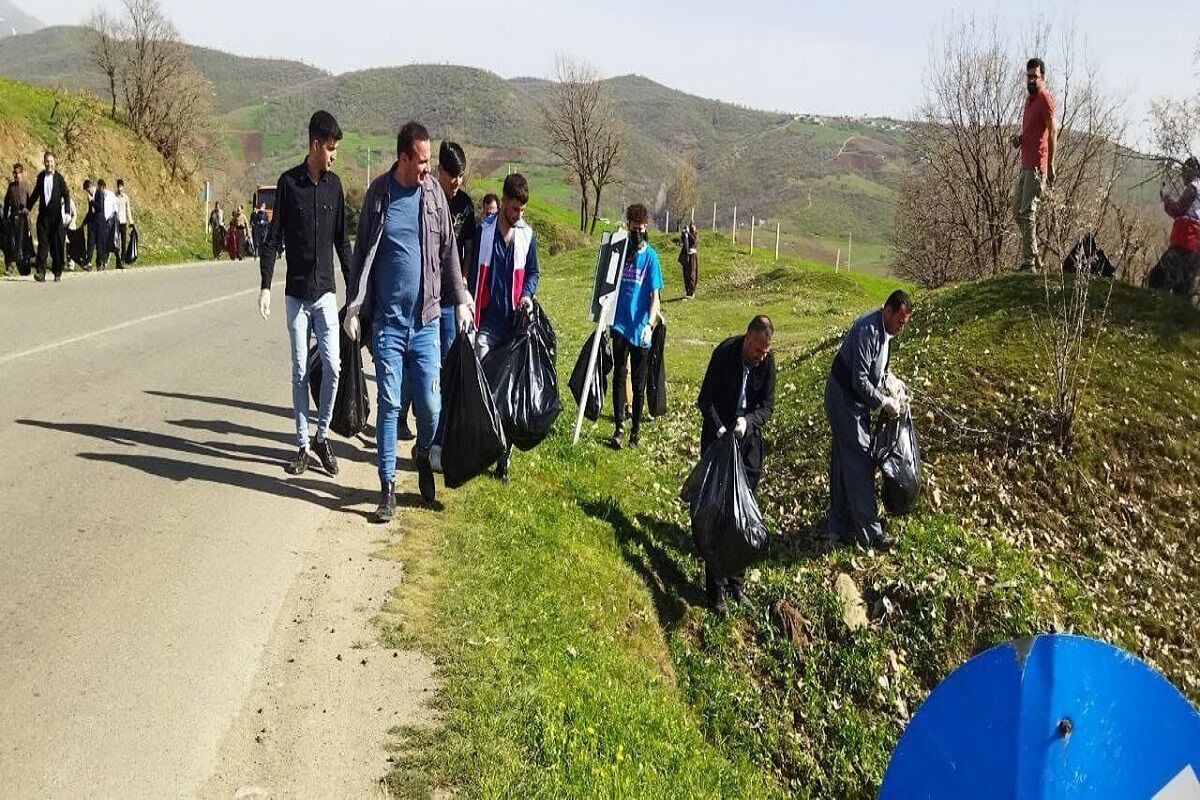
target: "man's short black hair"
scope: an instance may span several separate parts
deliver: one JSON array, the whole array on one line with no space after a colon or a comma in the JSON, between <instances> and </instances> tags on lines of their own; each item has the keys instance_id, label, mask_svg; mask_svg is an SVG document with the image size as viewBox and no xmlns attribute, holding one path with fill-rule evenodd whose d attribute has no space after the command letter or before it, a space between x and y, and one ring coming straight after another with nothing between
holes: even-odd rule
<instances>
[{"instance_id":1,"label":"man's short black hair","mask_svg":"<svg viewBox=\"0 0 1200 800\"><path fill-rule=\"evenodd\" d=\"M439 165L441 169L452 177L457 178L465 172L467 159L462 147L457 142L443 141L440 146L439 153Z\"/></svg>"},{"instance_id":2,"label":"man's short black hair","mask_svg":"<svg viewBox=\"0 0 1200 800\"><path fill-rule=\"evenodd\" d=\"M631 225L637 224L638 225L647 224L649 217L649 213L647 207L641 202L628 205L626 212L626 221Z\"/></svg>"},{"instance_id":3,"label":"man's short black hair","mask_svg":"<svg viewBox=\"0 0 1200 800\"><path fill-rule=\"evenodd\" d=\"M493 202L499 205L500 201L498 197L493 193L488 193L483 196L481 203L481 208L486 206L490 203Z\"/></svg>"},{"instance_id":4,"label":"man's short black hair","mask_svg":"<svg viewBox=\"0 0 1200 800\"><path fill-rule=\"evenodd\" d=\"M116 182L117 187L122 187L124 186L124 182L123 178L118 178Z\"/></svg>"},{"instance_id":5,"label":"man's short black hair","mask_svg":"<svg viewBox=\"0 0 1200 800\"><path fill-rule=\"evenodd\" d=\"M904 290L897 289L890 294L885 303L885 308L894 312L903 308L911 313L913 306L911 298Z\"/></svg>"},{"instance_id":6,"label":"man's short black hair","mask_svg":"<svg viewBox=\"0 0 1200 800\"><path fill-rule=\"evenodd\" d=\"M323 110L318 110L311 116L308 128L310 142L315 141L325 142L330 140L339 141L343 138L343 132L333 115Z\"/></svg>"},{"instance_id":7,"label":"man's short black hair","mask_svg":"<svg viewBox=\"0 0 1200 800\"><path fill-rule=\"evenodd\" d=\"M765 335L769 342L773 337L773 325L769 317L765 315L756 315L750 322L747 329L747 333L756 333Z\"/></svg>"},{"instance_id":8,"label":"man's short black hair","mask_svg":"<svg viewBox=\"0 0 1200 800\"><path fill-rule=\"evenodd\" d=\"M416 142L429 141L431 136L425 126L416 121L408 121L400 128L397 138L397 156L406 155L414 156L414 147Z\"/></svg>"},{"instance_id":9,"label":"man's short black hair","mask_svg":"<svg viewBox=\"0 0 1200 800\"><path fill-rule=\"evenodd\" d=\"M1035 57L1029 59L1027 63L1027 70L1033 68L1037 68L1040 76L1044 78L1046 74L1044 62L1039 58Z\"/></svg>"},{"instance_id":10,"label":"man's short black hair","mask_svg":"<svg viewBox=\"0 0 1200 800\"><path fill-rule=\"evenodd\" d=\"M522 204L527 204L529 199L529 190L527 181L523 175L519 173L512 173L506 177L503 186L502 193L505 198L515 200Z\"/></svg>"},{"instance_id":11,"label":"man's short black hair","mask_svg":"<svg viewBox=\"0 0 1200 800\"><path fill-rule=\"evenodd\" d=\"M23 166L20 162L12 164L12 170L19 172L23 172Z\"/></svg>"},{"instance_id":12,"label":"man's short black hair","mask_svg":"<svg viewBox=\"0 0 1200 800\"><path fill-rule=\"evenodd\" d=\"M92 181L89 179L85 179L83 182L83 188L85 191L92 187Z\"/></svg>"},{"instance_id":13,"label":"man's short black hair","mask_svg":"<svg viewBox=\"0 0 1200 800\"><path fill-rule=\"evenodd\" d=\"M97 187L103 189L107 187L107 185L105 179L101 178L102 179L99 179L97 183Z\"/></svg>"}]
</instances>

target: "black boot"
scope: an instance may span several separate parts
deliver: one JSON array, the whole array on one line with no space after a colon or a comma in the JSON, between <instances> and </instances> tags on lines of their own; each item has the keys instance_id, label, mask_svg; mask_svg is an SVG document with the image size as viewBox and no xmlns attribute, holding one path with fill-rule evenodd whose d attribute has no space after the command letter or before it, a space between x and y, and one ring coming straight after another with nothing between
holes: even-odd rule
<instances>
[{"instance_id":1,"label":"black boot","mask_svg":"<svg viewBox=\"0 0 1200 800\"><path fill-rule=\"evenodd\" d=\"M495 471L495 478L505 485L509 484L509 463L511 450L506 450L497 463Z\"/></svg>"},{"instance_id":2,"label":"black boot","mask_svg":"<svg viewBox=\"0 0 1200 800\"><path fill-rule=\"evenodd\" d=\"M381 496L380 503L375 512L374 516L377 522L386 523L391 521L395 514L396 507L395 486L395 482L381 482Z\"/></svg>"},{"instance_id":3,"label":"black boot","mask_svg":"<svg viewBox=\"0 0 1200 800\"><path fill-rule=\"evenodd\" d=\"M285 465L285 470L288 474L295 475L301 475L306 471L309 461L309 451L307 447L300 447L296 457Z\"/></svg>"},{"instance_id":4,"label":"black boot","mask_svg":"<svg viewBox=\"0 0 1200 800\"><path fill-rule=\"evenodd\" d=\"M331 476L337 476L339 469L337 459L327 439L317 438L313 444L313 451L317 456L326 472Z\"/></svg>"},{"instance_id":5,"label":"black boot","mask_svg":"<svg viewBox=\"0 0 1200 800\"><path fill-rule=\"evenodd\" d=\"M426 503L433 503L436 497L436 486L431 462L428 454L414 452L413 457L417 468L419 492Z\"/></svg>"}]
</instances>

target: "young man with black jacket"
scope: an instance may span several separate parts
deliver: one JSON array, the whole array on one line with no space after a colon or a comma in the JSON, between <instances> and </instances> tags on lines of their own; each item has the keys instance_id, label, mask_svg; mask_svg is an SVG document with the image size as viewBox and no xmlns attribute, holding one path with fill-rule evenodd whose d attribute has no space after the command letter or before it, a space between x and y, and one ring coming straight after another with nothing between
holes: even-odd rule
<instances>
[{"instance_id":1,"label":"young man with black jacket","mask_svg":"<svg viewBox=\"0 0 1200 800\"><path fill-rule=\"evenodd\" d=\"M44 155L44 170L38 174L27 201L27 209L31 212L36 204L38 208L37 227L37 259L35 280L45 282L46 260L50 260L55 282L60 281L65 264L64 215L71 207L69 190L63 176L56 171L55 155L47 151Z\"/></svg>"},{"instance_id":2,"label":"young man with black jacket","mask_svg":"<svg viewBox=\"0 0 1200 800\"><path fill-rule=\"evenodd\" d=\"M696 402L703 418L701 452L729 431L740 440L740 449L751 491L756 491L763 469L763 448L762 431L773 413L776 369L771 347L774 326L766 315L752 318L745 335L728 338L714 349ZM742 605L750 605L744 591L744 573L724 578L716 577L706 568L706 590L711 607L721 615L727 612L726 595Z\"/></svg>"},{"instance_id":3,"label":"young man with black jacket","mask_svg":"<svg viewBox=\"0 0 1200 800\"><path fill-rule=\"evenodd\" d=\"M336 250L344 278L349 272L351 254L346 228L345 196L339 177L331 171L343 133L333 115L319 110L309 120L309 150L305 161L282 174L277 184L274 215L260 254L261 286L258 311L265 321L270 315L272 277L277 255L285 245L288 253L285 298L292 359L292 394L298 453L286 466L287 473L298 476L307 470L310 454L308 423L309 400L307 366L310 329L315 333L322 366L322 375L316 435L311 448L329 475L337 475L339 465L327 439L340 370L338 315L333 257Z\"/></svg>"}]
</instances>

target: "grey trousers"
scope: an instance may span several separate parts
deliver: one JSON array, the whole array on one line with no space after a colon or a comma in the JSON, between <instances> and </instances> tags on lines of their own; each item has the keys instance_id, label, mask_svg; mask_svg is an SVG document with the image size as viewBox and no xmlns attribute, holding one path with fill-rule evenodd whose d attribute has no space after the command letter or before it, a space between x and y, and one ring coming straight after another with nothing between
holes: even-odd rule
<instances>
[{"instance_id":1,"label":"grey trousers","mask_svg":"<svg viewBox=\"0 0 1200 800\"><path fill-rule=\"evenodd\" d=\"M832 442L829 473L830 501L827 517L827 532L831 538L853 541L864 546L872 544L882 537L876 502L875 481L875 465L871 455L870 412L865 406L852 400L832 377L827 380L824 403L832 434Z\"/></svg>"}]
</instances>

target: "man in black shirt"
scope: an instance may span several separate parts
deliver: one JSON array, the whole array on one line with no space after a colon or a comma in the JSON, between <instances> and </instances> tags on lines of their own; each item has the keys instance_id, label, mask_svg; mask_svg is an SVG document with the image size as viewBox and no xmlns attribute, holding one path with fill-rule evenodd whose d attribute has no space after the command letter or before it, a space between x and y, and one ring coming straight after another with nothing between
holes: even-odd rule
<instances>
[{"instance_id":1,"label":"man in black shirt","mask_svg":"<svg viewBox=\"0 0 1200 800\"><path fill-rule=\"evenodd\" d=\"M299 475L307 469L309 454L307 365L310 329L315 333L323 367L316 435L312 448L329 475L336 475L339 467L327 439L340 370L339 329L333 259L335 249L345 278L349 270L351 254L347 235L344 192L338 176L330 170L343 134L332 114L319 110L309 120L309 152L304 162L282 174L277 185L273 218L260 254L261 284L259 311L264 320L270 316L270 290L277 253L285 246L288 252L285 297L292 356L292 394L298 449L297 457L286 465L288 474Z\"/></svg>"},{"instance_id":2,"label":"man in black shirt","mask_svg":"<svg viewBox=\"0 0 1200 800\"><path fill-rule=\"evenodd\" d=\"M763 314L752 319L744 335L730 338L718 345L710 360L697 401L703 419L701 452L729 431L738 438L750 489L755 492L762 473L763 461L762 430L772 415L776 377L775 360L770 352L773 333L772 322ZM706 569L706 589L711 607L720 614L727 613L726 594L741 605L750 605L743 590L744 573L720 579Z\"/></svg>"}]
</instances>

